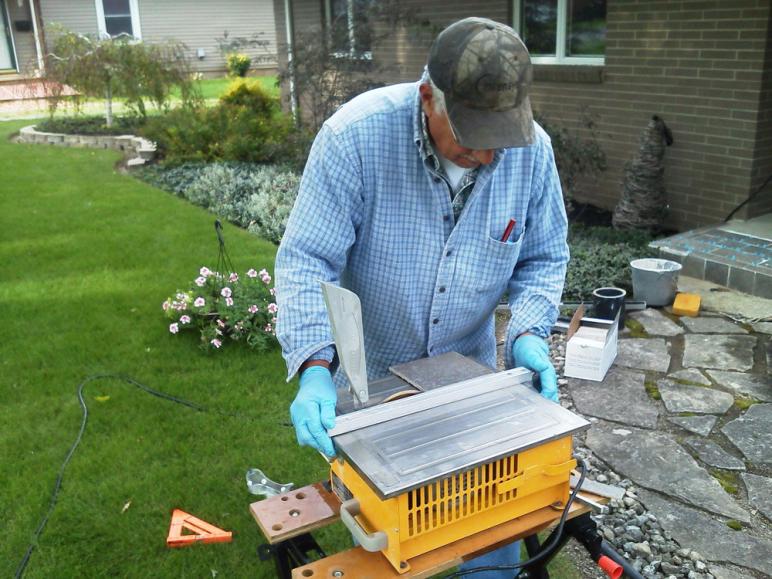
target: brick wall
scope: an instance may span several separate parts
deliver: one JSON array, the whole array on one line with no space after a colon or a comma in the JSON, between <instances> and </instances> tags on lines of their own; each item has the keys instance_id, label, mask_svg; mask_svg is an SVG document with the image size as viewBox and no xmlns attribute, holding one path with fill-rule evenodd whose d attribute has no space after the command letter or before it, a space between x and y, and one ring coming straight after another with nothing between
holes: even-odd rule
<instances>
[{"instance_id":1,"label":"brick wall","mask_svg":"<svg viewBox=\"0 0 772 579\"><path fill-rule=\"evenodd\" d=\"M767 35L771 32L769 0L736 0L730 3L720 0L608 0L606 61L604 67L536 66L532 100L534 108L556 122L579 129L584 113L591 115L597 123L600 141L608 157L608 169L599 179L581 184L576 198L611 209L618 200L624 164L635 154L642 131L653 113L662 117L674 133L675 144L666 151L665 178L670 207L667 226L685 229L720 221L772 172L772 57ZM455 0L405 1L419 17L441 27L459 18L476 15L512 24L511 2L494 0L472 3ZM374 55L374 59L392 65L388 80L394 82L417 79L424 65L430 39L402 30L392 35ZM321 3L317 0L293 0L296 28L322 21ZM772 195L762 195L736 215L743 218L772 208ZM283 0L275 1L279 44L284 42Z\"/></svg>"}]
</instances>

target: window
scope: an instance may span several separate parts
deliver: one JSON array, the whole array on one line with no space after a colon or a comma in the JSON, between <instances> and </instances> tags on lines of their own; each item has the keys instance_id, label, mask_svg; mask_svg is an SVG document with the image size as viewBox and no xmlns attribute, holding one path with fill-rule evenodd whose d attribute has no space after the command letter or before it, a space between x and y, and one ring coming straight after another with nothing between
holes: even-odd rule
<instances>
[{"instance_id":1,"label":"window","mask_svg":"<svg viewBox=\"0 0 772 579\"><path fill-rule=\"evenodd\" d=\"M365 59L372 59L372 28L369 18L369 14L376 0L325 0L325 19L333 53L338 56Z\"/></svg>"},{"instance_id":2,"label":"window","mask_svg":"<svg viewBox=\"0 0 772 579\"><path fill-rule=\"evenodd\" d=\"M98 24L100 35L114 37L124 34L136 38L141 38L137 0L95 0L96 6Z\"/></svg>"},{"instance_id":3,"label":"window","mask_svg":"<svg viewBox=\"0 0 772 579\"><path fill-rule=\"evenodd\" d=\"M537 64L604 64L606 29L606 0L514 0L514 28L519 32L530 52L533 62Z\"/></svg>"}]
</instances>

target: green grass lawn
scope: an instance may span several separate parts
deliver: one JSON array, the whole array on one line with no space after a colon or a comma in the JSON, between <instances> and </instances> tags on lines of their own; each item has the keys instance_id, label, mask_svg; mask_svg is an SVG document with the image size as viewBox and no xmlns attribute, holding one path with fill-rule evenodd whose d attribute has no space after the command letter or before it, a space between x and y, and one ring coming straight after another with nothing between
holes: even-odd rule
<instances>
[{"instance_id":1,"label":"green grass lawn","mask_svg":"<svg viewBox=\"0 0 772 579\"><path fill-rule=\"evenodd\" d=\"M209 410L201 412L151 396L119 380L107 377L89 382L84 393L89 409L89 425L64 477L56 508L27 567L26 577L275 577L273 565L259 561L254 550L263 540L247 506L257 498L247 494L244 475L249 468L260 467L275 480L305 485L325 478L327 466L314 451L298 448L288 421L288 407L297 385L284 383L285 368L278 349L261 355L232 343L212 355L199 351L195 335L170 335L160 305L167 296L196 276L201 265L214 267L217 253L212 214L115 171L117 152L13 144L6 137L30 121L0 123L0 215L2 275L0 279L2 362L0 385L0 454L4 466L0 495L0 515L5 533L0 546L0 576L12 575L47 508L59 467L77 434L82 417L75 391L84 378L97 374L125 374L155 389L198 403ZM170 550L164 545L173 508L179 508L234 533L234 542ZM275 247L227 224L224 232L234 264L242 272L251 267L273 269ZM351 546L349 536L339 524L317 534L329 554ZM577 577L570 565L558 577Z\"/></svg>"},{"instance_id":2,"label":"green grass lawn","mask_svg":"<svg viewBox=\"0 0 772 579\"><path fill-rule=\"evenodd\" d=\"M235 79L231 77L222 77L224 78L203 79L197 82L201 95L205 100L218 99L221 95L225 93L228 87ZM260 76L256 77L248 77L248 80L259 82L264 89L275 96L279 97L279 89L276 84L276 76ZM178 90L172 94L179 95Z\"/></svg>"}]
</instances>

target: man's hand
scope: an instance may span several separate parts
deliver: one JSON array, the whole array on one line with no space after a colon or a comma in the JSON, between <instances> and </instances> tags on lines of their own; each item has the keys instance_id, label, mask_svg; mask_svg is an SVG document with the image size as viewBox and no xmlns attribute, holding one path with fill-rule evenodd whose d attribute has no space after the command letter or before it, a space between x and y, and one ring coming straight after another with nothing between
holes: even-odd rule
<instances>
[{"instance_id":1,"label":"man's hand","mask_svg":"<svg viewBox=\"0 0 772 579\"><path fill-rule=\"evenodd\" d=\"M558 403L557 380L556 372L549 359L549 349L546 341L539 337L531 334L523 334L515 340L513 347L513 356L516 366L524 367L539 374L541 387L541 396Z\"/></svg>"},{"instance_id":2,"label":"man's hand","mask_svg":"<svg viewBox=\"0 0 772 579\"><path fill-rule=\"evenodd\" d=\"M300 385L298 393L290 408L291 419L296 431L297 440L300 445L312 447L322 452L329 457L335 457L335 452L332 442L326 431L334 427L335 423L335 410L337 395L330 371L326 367L319 365L313 365L304 370L300 377Z\"/></svg>"}]
</instances>

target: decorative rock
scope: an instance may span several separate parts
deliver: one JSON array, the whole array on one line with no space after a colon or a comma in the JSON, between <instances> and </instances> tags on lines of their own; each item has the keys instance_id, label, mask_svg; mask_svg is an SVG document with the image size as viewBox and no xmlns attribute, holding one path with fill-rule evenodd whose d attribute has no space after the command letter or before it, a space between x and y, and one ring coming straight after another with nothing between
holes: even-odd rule
<instances>
[{"instance_id":1,"label":"decorative rock","mask_svg":"<svg viewBox=\"0 0 772 579\"><path fill-rule=\"evenodd\" d=\"M770 375L760 376L747 373L712 370L707 370L709 376L720 385L735 391L739 394L746 395L765 402L772 402L772 378Z\"/></svg>"},{"instance_id":2,"label":"decorative rock","mask_svg":"<svg viewBox=\"0 0 772 579\"><path fill-rule=\"evenodd\" d=\"M633 552L635 552L648 558L652 556L652 551L650 547L649 543L644 541L640 543L634 543L632 547Z\"/></svg>"},{"instance_id":3,"label":"decorative rock","mask_svg":"<svg viewBox=\"0 0 772 579\"><path fill-rule=\"evenodd\" d=\"M658 380L657 385L666 409L671 413L690 412L705 414L722 414L732 406L734 399L730 394L720 391L705 387L680 385L672 383L668 380Z\"/></svg>"},{"instance_id":4,"label":"decorative rock","mask_svg":"<svg viewBox=\"0 0 772 579\"><path fill-rule=\"evenodd\" d=\"M614 469L633 479L638 485L664 492L681 500L717 514L745 522L751 521L749 515L725 492L716 479L709 475L682 447L666 434L636 429L632 434L626 437L620 437L601 427L594 427L587 432L586 443L600 458Z\"/></svg>"},{"instance_id":5,"label":"decorative rock","mask_svg":"<svg viewBox=\"0 0 772 579\"><path fill-rule=\"evenodd\" d=\"M641 497L645 505L658 516L660 522L667 531L671 533L680 544L692 545L710 561L730 562L739 566L751 568L766 574L772 574L772 541L754 537L743 532L732 532L723 524L696 510L665 499L659 495L645 490L641 490Z\"/></svg>"},{"instance_id":6,"label":"decorative rock","mask_svg":"<svg viewBox=\"0 0 772 579\"><path fill-rule=\"evenodd\" d=\"M756 508L768 519L772 522L772 479L748 473L742 473L742 477L747 490L749 503Z\"/></svg>"},{"instance_id":7,"label":"decorative rock","mask_svg":"<svg viewBox=\"0 0 772 579\"><path fill-rule=\"evenodd\" d=\"M707 464L714 467L727 470L745 471L745 465L743 461L733 456L725 451L717 444L709 440L692 438L686 441L686 444L698 454L700 459Z\"/></svg>"},{"instance_id":8,"label":"decorative rock","mask_svg":"<svg viewBox=\"0 0 772 579\"><path fill-rule=\"evenodd\" d=\"M644 385L645 378L644 374L623 369L612 368L601 383L585 380L570 378L568 388L578 411L582 414L651 429L656 428L658 413L656 406L646 393Z\"/></svg>"},{"instance_id":9,"label":"decorative rock","mask_svg":"<svg viewBox=\"0 0 772 579\"><path fill-rule=\"evenodd\" d=\"M669 421L693 433L703 436L708 436L718 419L716 416L691 416L687 417L668 417Z\"/></svg>"},{"instance_id":10,"label":"decorative rock","mask_svg":"<svg viewBox=\"0 0 772 579\"><path fill-rule=\"evenodd\" d=\"M757 339L752 336L704 335L688 334L684 336L685 344L683 363L684 367L695 367L745 371L751 369L753 365L753 350Z\"/></svg>"},{"instance_id":11,"label":"decorative rock","mask_svg":"<svg viewBox=\"0 0 772 579\"><path fill-rule=\"evenodd\" d=\"M709 568L709 572L717 579L747 579L748 575L747 573L738 571L725 567L721 567L710 565Z\"/></svg>"},{"instance_id":12,"label":"decorative rock","mask_svg":"<svg viewBox=\"0 0 772 579\"><path fill-rule=\"evenodd\" d=\"M674 381L680 380L708 386L712 384L702 373L695 369L689 368L672 373L667 377Z\"/></svg>"},{"instance_id":13,"label":"decorative rock","mask_svg":"<svg viewBox=\"0 0 772 579\"><path fill-rule=\"evenodd\" d=\"M759 322L751 325L754 332L768 334L772 334L772 322Z\"/></svg>"},{"instance_id":14,"label":"decorative rock","mask_svg":"<svg viewBox=\"0 0 772 579\"><path fill-rule=\"evenodd\" d=\"M748 332L738 325L723 318L714 318L698 317L694 318L684 317L680 320L691 332L698 333L721 334L747 334Z\"/></svg>"},{"instance_id":15,"label":"decorative rock","mask_svg":"<svg viewBox=\"0 0 772 579\"><path fill-rule=\"evenodd\" d=\"M772 464L772 404L757 404L750 407L743 416L726 424L721 430L729 439L743 454L749 460L755 463Z\"/></svg>"},{"instance_id":16,"label":"decorative rock","mask_svg":"<svg viewBox=\"0 0 772 579\"><path fill-rule=\"evenodd\" d=\"M684 329L657 310L652 308L648 308L642 311L631 313L630 317L641 323L645 331L649 334L655 336L674 336L684 333Z\"/></svg>"},{"instance_id":17,"label":"decorative rock","mask_svg":"<svg viewBox=\"0 0 772 579\"><path fill-rule=\"evenodd\" d=\"M664 339L658 338L651 339L623 339L618 342L618 355L613 365L621 366L643 370L647 370L661 372L667 372L670 362L670 357L667 346Z\"/></svg>"}]
</instances>

